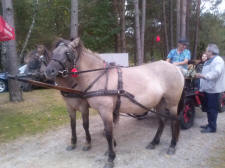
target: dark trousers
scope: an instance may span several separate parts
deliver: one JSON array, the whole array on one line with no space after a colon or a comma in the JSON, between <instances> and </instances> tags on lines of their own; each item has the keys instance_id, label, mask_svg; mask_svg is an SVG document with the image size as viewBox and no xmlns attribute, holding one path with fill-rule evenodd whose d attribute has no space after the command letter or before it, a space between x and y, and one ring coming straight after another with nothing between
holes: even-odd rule
<instances>
[{"instance_id":1,"label":"dark trousers","mask_svg":"<svg viewBox=\"0 0 225 168\"><path fill-rule=\"evenodd\" d=\"M219 93L205 93L206 103L206 109L208 121L208 126L214 131L216 131L217 125L218 108L219 102L218 103L219 99Z\"/></svg>"}]
</instances>

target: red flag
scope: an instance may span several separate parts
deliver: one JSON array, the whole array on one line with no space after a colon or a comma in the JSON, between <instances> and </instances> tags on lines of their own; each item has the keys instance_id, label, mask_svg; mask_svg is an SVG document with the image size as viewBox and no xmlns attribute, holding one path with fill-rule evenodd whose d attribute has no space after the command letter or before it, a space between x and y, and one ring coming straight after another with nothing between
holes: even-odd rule
<instances>
[{"instance_id":1,"label":"red flag","mask_svg":"<svg viewBox=\"0 0 225 168\"><path fill-rule=\"evenodd\" d=\"M6 22L5 21L2 17L1 15L0 18L0 41L2 41L15 40L15 31L13 27L12 27Z\"/></svg>"}]
</instances>

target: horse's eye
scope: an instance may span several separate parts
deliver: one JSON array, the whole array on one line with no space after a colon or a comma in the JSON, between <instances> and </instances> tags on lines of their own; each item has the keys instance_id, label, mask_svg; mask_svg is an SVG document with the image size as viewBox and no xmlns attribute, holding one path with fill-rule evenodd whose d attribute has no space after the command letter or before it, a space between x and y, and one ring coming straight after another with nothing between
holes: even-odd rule
<instances>
[{"instance_id":1,"label":"horse's eye","mask_svg":"<svg viewBox=\"0 0 225 168\"><path fill-rule=\"evenodd\" d=\"M73 60L73 54L70 52L65 52L65 54L68 60L71 61Z\"/></svg>"},{"instance_id":2,"label":"horse's eye","mask_svg":"<svg viewBox=\"0 0 225 168\"><path fill-rule=\"evenodd\" d=\"M67 56L70 56L71 55L70 52L65 52L66 57Z\"/></svg>"}]
</instances>

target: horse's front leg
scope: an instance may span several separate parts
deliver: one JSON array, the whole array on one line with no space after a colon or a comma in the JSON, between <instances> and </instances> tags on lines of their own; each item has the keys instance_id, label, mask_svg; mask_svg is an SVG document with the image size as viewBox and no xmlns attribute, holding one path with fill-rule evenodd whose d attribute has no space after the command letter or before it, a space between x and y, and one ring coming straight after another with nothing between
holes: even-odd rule
<instances>
[{"instance_id":1,"label":"horse's front leg","mask_svg":"<svg viewBox=\"0 0 225 168\"><path fill-rule=\"evenodd\" d=\"M69 113L70 119L71 131L72 135L71 140L71 145L67 147L67 150L70 151L75 149L76 147L77 140L76 131L76 111L70 108L67 108Z\"/></svg>"},{"instance_id":2,"label":"horse's front leg","mask_svg":"<svg viewBox=\"0 0 225 168\"><path fill-rule=\"evenodd\" d=\"M85 151L89 150L91 147L91 136L89 130L89 109L87 104L85 104L80 108L81 114L82 112L83 127L85 131L86 137L86 141L84 146L83 149Z\"/></svg>"},{"instance_id":3,"label":"horse's front leg","mask_svg":"<svg viewBox=\"0 0 225 168\"><path fill-rule=\"evenodd\" d=\"M114 145L113 130L113 119L112 114L108 115L107 114L103 114L103 116L101 113L101 116L103 120L104 124L105 136L108 143L108 150L107 152L108 156L108 160L104 167L105 168L113 168L114 166L114 160L116 156L114 149Z\"/></svg>"},{"instance_id":4,"label":"horse's front leg","mask_svg":"<svg viewBox=\"0 0 225 168\"><path fill-rule=\"evenodd\" d=\"M171 123L172 138L170 146L167 152L167 154L168 154L170 155L175 153L176 149L176 145L178 141L179 138L180 126L178 119L176 122L176 120L172 120Z\"/></svg>"}]
</instances>

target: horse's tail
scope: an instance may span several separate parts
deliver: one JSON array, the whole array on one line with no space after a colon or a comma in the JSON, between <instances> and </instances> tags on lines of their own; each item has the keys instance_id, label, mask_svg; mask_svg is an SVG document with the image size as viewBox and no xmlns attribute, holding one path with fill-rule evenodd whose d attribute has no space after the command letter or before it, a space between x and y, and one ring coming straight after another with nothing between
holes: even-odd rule
<instances>
[{"instance_id":1,"label":"horse's tail","mask_svg":"<svg viewBox=\"0 0 225 168\"><path fill-rule=\"evenodd\" d=\"M179 136L180 132L180 115L182 110L184 109L185 105L185 93L184 89L183 89L180 100L178 105L177 114L178 120L176 122L176 140L178 141Z\"/></svg>"},{"instance_id":2,"label":"horse's tail","mask_svg":"<svg viewBox=\"0 0 225 168\"><path fill-rule=\"evenodd\" d=\"M115 123L116 124L119 120L119 113L113 113L113 123Z\"/></svg>"},{"instance_id":3,"label":"horse's tail","mask_svg":"<svg viewBox=\"0 0 225 168\"><path fill-rule=\"evenodd\" d=\"M185 102L185 93L184 89L183 89L180 100L178 106L177 115L179 116L181 112L184 108Z\"/></svg>"}]
</instances>

